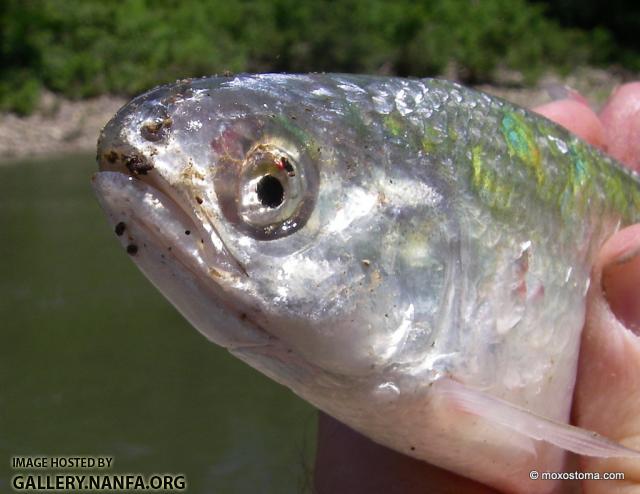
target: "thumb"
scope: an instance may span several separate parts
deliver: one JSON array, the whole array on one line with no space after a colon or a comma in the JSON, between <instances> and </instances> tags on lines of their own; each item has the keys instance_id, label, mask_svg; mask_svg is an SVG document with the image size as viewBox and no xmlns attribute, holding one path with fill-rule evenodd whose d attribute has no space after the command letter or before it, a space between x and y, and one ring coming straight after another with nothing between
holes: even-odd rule
<instances>
[{"instance_id":1,"label":"thumb","mask_svg":"<svg viewBox=\"0 0 640 494\"><path fill-rule=\"evenodd\" d=\"M578 426L598 432L630 448L640 450L640 315L640 224L619 231L604 245L594 266L587 302L586 322L583 334L573 412L575 421ZM640 493L640 460L625 458L604 459L583 457L580 462L583 472L624 472L624 480L612 480L584 481L583 487L585 494L602 493Z\"/></svg>"}]
</instances>

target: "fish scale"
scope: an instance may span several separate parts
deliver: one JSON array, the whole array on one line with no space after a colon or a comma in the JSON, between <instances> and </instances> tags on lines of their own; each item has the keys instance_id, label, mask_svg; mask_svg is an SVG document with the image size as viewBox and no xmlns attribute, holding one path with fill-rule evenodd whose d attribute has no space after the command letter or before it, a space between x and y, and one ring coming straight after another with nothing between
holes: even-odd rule
<instances>
[{"instance_id":1,"label":"fish scale","mask_svg":"<svg viewBox=\"0 0 640 494\"><path fill-rule=\"evenodd\" d=\"M599 246L621 226L639 220L640 190L636 176L552 122L501 100L447 81L333 74L266 74L195 79L153 89L124 107L104 128L98 146L99 171L93 185L112 225L127 223L128 238L119 238L135 263L201 333L313 404L383 445L508 491L546 492L553 484L529 481L528 472L561 470L564 449L597 456L633 456L637 453L568 424L590 268Z\"/></svg>"}]
</instances>

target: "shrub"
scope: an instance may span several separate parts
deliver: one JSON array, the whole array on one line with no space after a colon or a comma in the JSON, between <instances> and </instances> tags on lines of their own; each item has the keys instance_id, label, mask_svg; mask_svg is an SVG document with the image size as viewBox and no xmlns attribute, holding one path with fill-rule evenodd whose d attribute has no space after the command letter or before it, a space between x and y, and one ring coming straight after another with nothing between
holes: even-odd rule
<instances>
[{"instance_id":1,"label":"shrub","mask_svg":"<svg viewBox=\"0 0 640 494\"><path fill-rule=\"evenodd\" d=\"M227 71L342 71L423 76L439 74L452 62L466 81L490 80L500 65L523 72L532 81L547 66L557 67L603 59L602 53L611 53L612 39L604 30L586 31L563 27L543 16L543 6L520 0L352 0L307 2L299 0L203 0L199 1L159 0L4 0L0 8L0 109L29 113L37 102L39 88L45 87L71 98L82 98L104 93L131 95L166 81Z\"/></svg>"}]
</instances>

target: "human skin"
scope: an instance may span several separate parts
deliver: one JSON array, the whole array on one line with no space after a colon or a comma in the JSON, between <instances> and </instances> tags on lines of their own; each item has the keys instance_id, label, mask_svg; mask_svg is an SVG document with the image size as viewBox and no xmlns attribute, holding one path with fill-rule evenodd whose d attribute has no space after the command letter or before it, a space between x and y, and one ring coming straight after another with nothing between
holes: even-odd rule
<instances>
[{"instance_id":1,"label":"human skin","mask_svg":"<svg viewBox=\"0 0 640 494\"><path fill-rule=\"evenodd\" d=\"M586 325L583 332L572 418L575 425L598 432L629 447L640 450L640 288L640 223L620 231L608 240L602 248L594 265L587 303ZM315 490L318 494L435 493L492 493L493 489L378 445L321 412L319 422L315 477ZM604 150L630 168L640 171L640 82L623 85L616 90L600 113L596 114L578 94L533 109L555 121L594 145ZM606 460L583 457L577 460L577 467L586 472L625 472L625 481L584 481L581 490L586 494L640 493L640 461L620 458Z\"/></svg>"}]
</instances>

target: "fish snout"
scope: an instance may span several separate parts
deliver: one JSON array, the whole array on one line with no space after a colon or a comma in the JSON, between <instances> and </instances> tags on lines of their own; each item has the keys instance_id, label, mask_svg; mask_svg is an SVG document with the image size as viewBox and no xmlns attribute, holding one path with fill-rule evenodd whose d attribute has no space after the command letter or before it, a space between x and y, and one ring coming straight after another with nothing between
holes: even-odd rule
<instances>
[{"instance_id":1,"label":"fish snout","mask_svg":"<svg viewBox=\"0 0 640 494\"><path fill-rule=\"evenodd\" d=\"M151 157L156 149L168 140L173 122L164 103L154 100L139 102L134 101L125 106L105 127L101 133L98 143L97 161L100 171L115 171L136 177L141 175L145 175L154 168Z\"/></svg>"}]
</instances>

